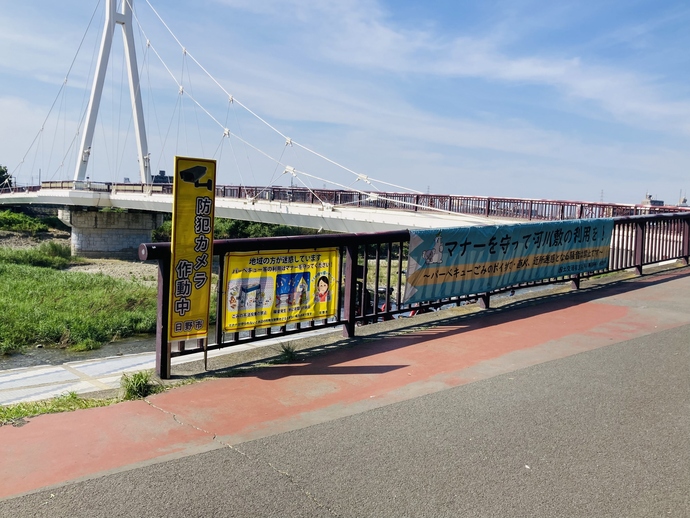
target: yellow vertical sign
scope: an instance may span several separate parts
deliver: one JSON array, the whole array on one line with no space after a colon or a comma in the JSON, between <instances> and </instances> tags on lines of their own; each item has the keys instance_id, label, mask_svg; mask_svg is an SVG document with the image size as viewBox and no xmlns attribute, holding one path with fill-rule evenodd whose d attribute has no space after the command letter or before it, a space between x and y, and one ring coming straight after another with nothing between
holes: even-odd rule
<instances>
[{"instance_id":1,"label":"yellow vertical sign","mask_svg":"<svg viewBox=\"0 0 690 518\"><path fill-rule=\"evenodd\" d=\"M183 157L175 157L175 167L173 185L172 254L170 296L168 315L168 341L175 341L206 337L208 333L211 278L216 171L216 161Z\"/></svg>"}]
</instances>

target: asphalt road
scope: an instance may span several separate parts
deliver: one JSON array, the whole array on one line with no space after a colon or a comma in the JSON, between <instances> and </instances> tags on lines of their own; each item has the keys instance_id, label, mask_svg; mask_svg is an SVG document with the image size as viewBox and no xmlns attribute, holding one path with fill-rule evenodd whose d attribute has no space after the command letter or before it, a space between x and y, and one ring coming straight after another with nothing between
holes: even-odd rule
<instances>
[{"instance_id":1,"label":"asphalt road","mask_svg":"<svg viewBox=\"0 0 690 518\"><path fill-rule=\"evenodd\" d=\"M0 516L91 517L261 517L265 516L324 517L686 517L690 516L690 325L684 325L611 345L301 429L166 462L152 464L38 492L0 502Z\"/></svg>"}]
</instances>

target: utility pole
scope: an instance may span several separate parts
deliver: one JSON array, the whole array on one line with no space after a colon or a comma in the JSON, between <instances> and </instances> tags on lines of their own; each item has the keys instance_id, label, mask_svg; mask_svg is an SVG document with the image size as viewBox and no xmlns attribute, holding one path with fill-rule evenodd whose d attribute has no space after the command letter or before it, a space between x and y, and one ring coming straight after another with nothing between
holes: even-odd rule
<instances>
[{"instance_id":1,"label":"utility pole","mask_svg":"<svg viewBox=\"0 0 690 518\"><path fill-rule=\"evenodd\" d=\"M74 177L74 181L84 181L90 155L96 122L116 25L120 25L123 31L124 45L127 67L134 125L137 144L140 175L142 183L151 183L151 176L149 164L149 156L146 137L140 91L140 86L132 25L132 5L134 0L122 1L122 12L118 12L116 6L116 0L106 0L106 16L98 61L87 112L86 120L76 165Z\"/></svg>"}]
</instances>

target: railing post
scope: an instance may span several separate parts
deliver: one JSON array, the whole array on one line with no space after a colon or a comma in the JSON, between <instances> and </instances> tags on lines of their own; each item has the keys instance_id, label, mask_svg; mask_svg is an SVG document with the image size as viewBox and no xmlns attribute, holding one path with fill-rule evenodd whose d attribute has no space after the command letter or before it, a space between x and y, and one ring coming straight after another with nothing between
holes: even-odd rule
<instances>
[{"instance_id":1,"label":"railing post","mask_svg":"<svg viewBox=\"0 0 690 518\"><path fill-rule=\"evenodd\" d=\"M576 274L571 276L570 285L572 290L579 290L580 288L580 283L581 277L580 279L580 274Z\"/></svg>"},{"instance_id":2,"label":"railing post","mask_svg":"<svg viewBox=\"0 0 690 518\"><path fill-rule=\"evenodd\" d=\"M162 379L169 379L171 375L171 345L168 341L168 307L170 296L170 257L166 258L162 258L158 260L158 289L156 339L156 373Z\"/></svg>"},{"instance_id":3,"label":"railing post","mask_svg":"<svg viewBox=\"0 0 690 518\"><path fill-rule=\"evenodd\" d=\"M224 291L224 281L225 255L219 255L219 269L217 291L216 316L216 320L215 337L217 345L221 345L223 341L224 315L223 313L225 292Z\"/></svg>"},{"instance_id":4,"label":"railing post","mask_svg":"<svg viewBox=\"0 0 690 518\"><path fill-rule=\"evenodd\" d=\"M489 217L490 213L490 208L491 200L492 199L487 197L485 203L485 211L484 215L485 217Z\"/></svg>"},{"instance_id":5,"label":"railing post","mask_svg":"<svg viewBox=\"0 0 690 518\"><path fill-rule=\"evenodd\" d=\"M682 260L685 265L689 265L690 255L690 218L686 218L681 221L682 225L682 250L681 254L682 256Z\"/></svg>"},{"instance_id":6,"label":"railing post","mask_svg":"<svg viewBox=\"0 0 690 518\"><path fill-rule=\"evenodd\" d=\"M346 251L345 278L344 317L346 322L343 326L343 337L354 337L355 333L355 320L356 310L355 311L356 300L357 254L358 244L349 244L345 247Z\"/></svg>"},{"instance_id":7,"label":"railing post","mask_svg":"<svg viewBox=\"0 0 690 518\"><path fill-rule=\"evenodd\" d=\"M645 229L645 222L636 221L635 224L635 241L634 264L637 275L642 275L644 259Z\"/></svg>"}]
</instances>

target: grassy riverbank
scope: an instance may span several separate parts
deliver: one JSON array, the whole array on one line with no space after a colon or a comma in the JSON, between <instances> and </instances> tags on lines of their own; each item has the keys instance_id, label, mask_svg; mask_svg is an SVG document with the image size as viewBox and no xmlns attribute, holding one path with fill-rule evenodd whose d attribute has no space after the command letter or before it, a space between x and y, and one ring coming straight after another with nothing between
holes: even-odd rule
<instances>
[{"instance_id":1,"label":"grassy riverbank","mask_svg":"<svg viewBox=\"0 0 690 518\"><path fill-rule=\"evenodd\" d=\"M3 316L0 320L0 354L20 352L28 347L56 347L79 351L95 349L113 340L139 334L155 334L156 316L156 299L155 274L143 278L132 273L134 263L122 262L122 268L116 268L111 264L105 269L108 274L88 272L100 271L102 264L84 261L71 256L68 242L40 241L61 225L55 217L35 217L9 211L0 211L0 231L7 235L0 235L0 269L0 306L3 310ZM230 220L216 220L216 238L254 237L295 233L295 229ZM156 240L169 240L170 221L155 232ZM215 323L215 291L213 291L210 312L210 322ZM130 271L126 277L111 275L114 270ZM86 271L62 271L69 268ZM5 241L11 246L2 246ZM297 233L313 232L304 230Z\"/></svg>"},{"instance_id":2,"label":"grassy riverbank","mask_svg":"<svg viewBox=\"0 0 690 518\"><path fill-rule=\"evenodd\" d=\"M19 352L26 348L35 346L69 348L77 351L97 348L114 339L141 333L155 333L156 315L156 288L142 283L115 278L107 275L62 271L85 262L71 256L69 245L53 241L46 241L29 248L0 247L0 305L3 313L0 322L0 354ZM21 214L6 212L0 213L0 228L32 236L47 230L41 222Z\"/></svg>"},{"instance_id":3,"label":"grassy riverbank","mask_svg":"<svg viewBox=\"0 0 690 518\"><path fill-rule=\"evenodd\" d=\"M105 275L58 271L50 268L0 262L0 278L3 288L0 292L0 305L3 309L3 317L0 323L0 353L17 352L28 346L68 347L74 350L86 350L96 348L116 338L130 336L134 334L155 332L156 314L156 289L131 282L113 278Z\"/></svg>"}]
</instances>

